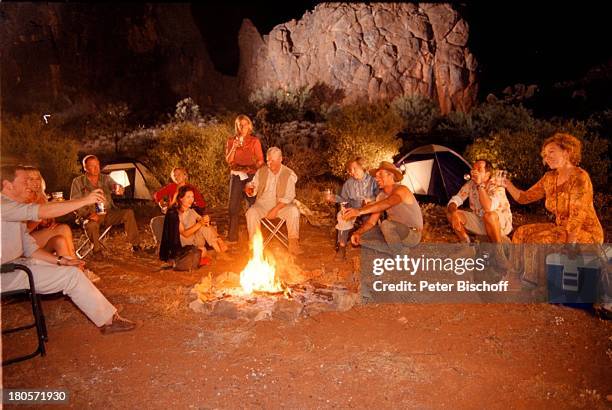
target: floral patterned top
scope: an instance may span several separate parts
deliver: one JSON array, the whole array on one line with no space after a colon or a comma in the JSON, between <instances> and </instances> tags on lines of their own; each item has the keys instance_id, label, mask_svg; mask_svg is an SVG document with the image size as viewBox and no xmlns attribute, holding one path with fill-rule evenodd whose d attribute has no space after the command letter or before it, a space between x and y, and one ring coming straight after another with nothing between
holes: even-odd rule
<instances>
[{"instance_id":1,"label":"floral patterned top","mask_svg":"<svg viewBox=\"0 0 612 410\"><path fill-rule=\"evenodd\" d=\"M509 202L504 188L495 184L490 179L486 184L486 191L491 200L491 210L497 212L499 217L501 232L506 235L512 231L512 215ZM469 202L470 208L478 217L483 217L485 212L480 202L477 185L472 181L467 181L456 195L451 198L448 204L455 203L459 208L469 196Z\"/></svg>"},{"instance_id":2,"label":"floral patterned top","mask_svg":"<svg viewBox=\"0 0 612 410\"><path fill-rule=\"evenodd\" d=\"M517 202L525 204L545 198L545 206L547 210L555 215L555 225L565 228L567 232L579 233L581 231L588 232L596 243L603 243L603 229L597 217L593 204L593 187L588 173L580 167L574 167L567 181L557 187L557 171L549 171L533 186L528 190L522 193Z\"/></svg>"}]
</instances>

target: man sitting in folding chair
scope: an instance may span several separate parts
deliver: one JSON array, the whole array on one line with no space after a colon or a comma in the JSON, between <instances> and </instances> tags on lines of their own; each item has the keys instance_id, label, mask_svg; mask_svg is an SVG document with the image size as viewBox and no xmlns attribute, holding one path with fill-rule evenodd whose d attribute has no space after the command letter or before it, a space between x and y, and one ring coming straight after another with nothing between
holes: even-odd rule
<instances>
[{"instance_id":1,"label":"man sitting in folding chair","mask_svg":"<svg viewBox=\"0 0 612 410\"><path fill-rule=\"evenodd\" d=\"M0 172L2 188L1 203L1 265L14 263L26 265L32 272L36 291L41 294L62 292L70 298L104 334L133 330L137 325L119 316L116 309L84 274L81 269L84 265L83 261L53 254L39 247L27 231L24 221L59 217L84 206L93 204L104 199L103 190L96 189L85 196L76 200L38 204L24 204L17 201L28 190L27 177L27 168L22 166L11 166L3 165ZM29 288L28 278L23 272L15 271L1 274L0 283L3 292Z\"/></svg>"},{"instance_id":2,"label":"man sitting in folding chair","mask_svg":"<svg viewBox=\"0 0 612 410\"><path fill-rule=\"evenodd\" d=\"M286 246L293 255L303 253L299 246L299 230L300 212L293 202L295 198L295 185L297 181L297 176L294 171L282 164L282 151L277 147L270 147L266 153L267 165L259 168L253 179L245 188L246 194L251 197L256 195L256 201L246 212L247 225L250 241L260 225L262 220L265 227ZM280 229L285 222L287 226L288 238L283 238L284 234L280 235ZM271 221L280 217L280 222L275 223Z\"/></svg>"},{"instance_id":3,"label":"man sitting in folding chair","mask_svg":"<svg viewBox=\"0 0 612 410\"><path fill-rule=\"evenodd\" d=\"M95 155L88 155L83 158L82 163L85 174L75 178L72 183L70 197L72 199L80 198L85 196L94 189L102 189L104 193L104 212L96 212L94 206L82 207L78 212L79 216L88 221L84 226L88 237L93 242L93 260L104 260L100 239L101 226L109 226L123 224L126 232L128 241L132 244L132 251L137 252L142 251L135 216L132 209L120 209L115 206L112 197L113 192L119 195L123 195L124 189L121 185L116 183L110 176L100 172L100 161Z\"/></svg>"}]
</instances>

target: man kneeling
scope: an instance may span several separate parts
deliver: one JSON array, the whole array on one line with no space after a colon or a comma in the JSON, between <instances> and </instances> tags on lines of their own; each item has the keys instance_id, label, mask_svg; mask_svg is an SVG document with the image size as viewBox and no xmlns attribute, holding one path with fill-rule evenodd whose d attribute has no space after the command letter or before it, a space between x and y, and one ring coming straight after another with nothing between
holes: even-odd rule
<instances>
[{"instance_id":1,"label":"man kneeling","mask_svg":"<svg viewBox=\"0 0 612 410\"><path fill-rule=\"evenodd\" d=\"M410 247L417 245L421 239L423 224L422 212L416 199L408 188L398 183L402 180L403 175L391 162L382 161L377 169L371 171L375 178L381 192L377 195L377 201L360 208L351 208L346 210L343 215L345 219L352 219L362 215L371 214L369 218L351 237L352 245L360 245L381 252L392 254L400 254ZM386 211L388 218L378 225L377 223L383 211Z\"/></svg>"},{"instance_id":2,"label":"man kneeling","mask_svg":"<svg viewBox=\"0 0 612 410\"><path fill-rule=\"evenodd\" d=\"M282 151L277 147L270 147L266 153L267 165L258 169L251 183L246 186L245 191L249 197L256 196L256 201L246 212L247 225L250 241L260 225L261 218L273 219L280 218L285 220L287 225L289 244L289 251L294 254L303 253L299 246L299 228L300 212L293 202L295 198L295 185L297 181L297 176L294 171L282 164Z\"/></svg>"}]
</instances>

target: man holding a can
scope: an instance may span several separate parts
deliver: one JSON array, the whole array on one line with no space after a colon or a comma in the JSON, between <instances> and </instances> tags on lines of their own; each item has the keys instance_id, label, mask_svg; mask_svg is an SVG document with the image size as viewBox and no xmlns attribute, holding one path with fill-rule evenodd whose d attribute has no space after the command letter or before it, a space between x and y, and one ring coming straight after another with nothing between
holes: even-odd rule
<instances>
[{"instance_id":1,"label":"man holding a can","mask_svg":"<svg viewBox=\"0 0 612 410\"><path fill-rule=\"evenodd\" d=\"M121 209L116 207L112 199L112 194L123 195L124 188L109 176L100 172L100 161L95 155L88 155L83 158L82 163L85 174L75 178L72 183L70 198L75 199L84 197L96 189L102 189L104 193L104 201L97 202L96 204L83 207L78 210L78 215L85 220L84 227L94 246L93 253L93 260L100 260L104 258L99 240L101 226L123 224L126 232L128 241L132 244L132 248L134 252L140 251L138 231L135 216L132 209Z\"/></svg>"}]
</instances>

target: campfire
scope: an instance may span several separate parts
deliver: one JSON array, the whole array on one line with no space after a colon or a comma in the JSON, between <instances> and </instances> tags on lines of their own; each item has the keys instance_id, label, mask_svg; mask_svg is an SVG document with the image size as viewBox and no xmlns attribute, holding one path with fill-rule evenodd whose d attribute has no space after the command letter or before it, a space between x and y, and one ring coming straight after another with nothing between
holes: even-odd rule
<instances>
[{"instance_id":1,"label":"campfire","mask_svg":"<svg viewBox=\"0 0 612 410\"><path fill-rule=\"evenodd\" d=\"M278 265L270 258L263 255L263 238L261 232L257 231L252 240L252 252L246 266L239 275L232 272L226 272L213 277L210 273L194 286L193 292L198 298L189 304L194 311L232 318L240 317L255 321L275 318L292 321L303 315L313 315L324 311L349 309L358 301L358 294L344 285L320 283L314 280L305 280L307 276L320 277L311 272L305 276L297 275L301 279L297 282L295 273L291 280L287 282L288 273L297 268L292 261L280 259Z\"/></svg>"},{"instance_id":2,"label":"campfire","mask_svg":"<svg viewBox=\"0 0 612 410\"><path fill-rule=\"evenodd\" d=\"M246 294L250 294L254 292L267 292L272 293L283 292L283 287L277 275L274 262L264 258L263 251L263 236L258 228L252 240L252 255L247 265L240 274L240 282L242 289Z\"/></svg>"}]
</instances>

